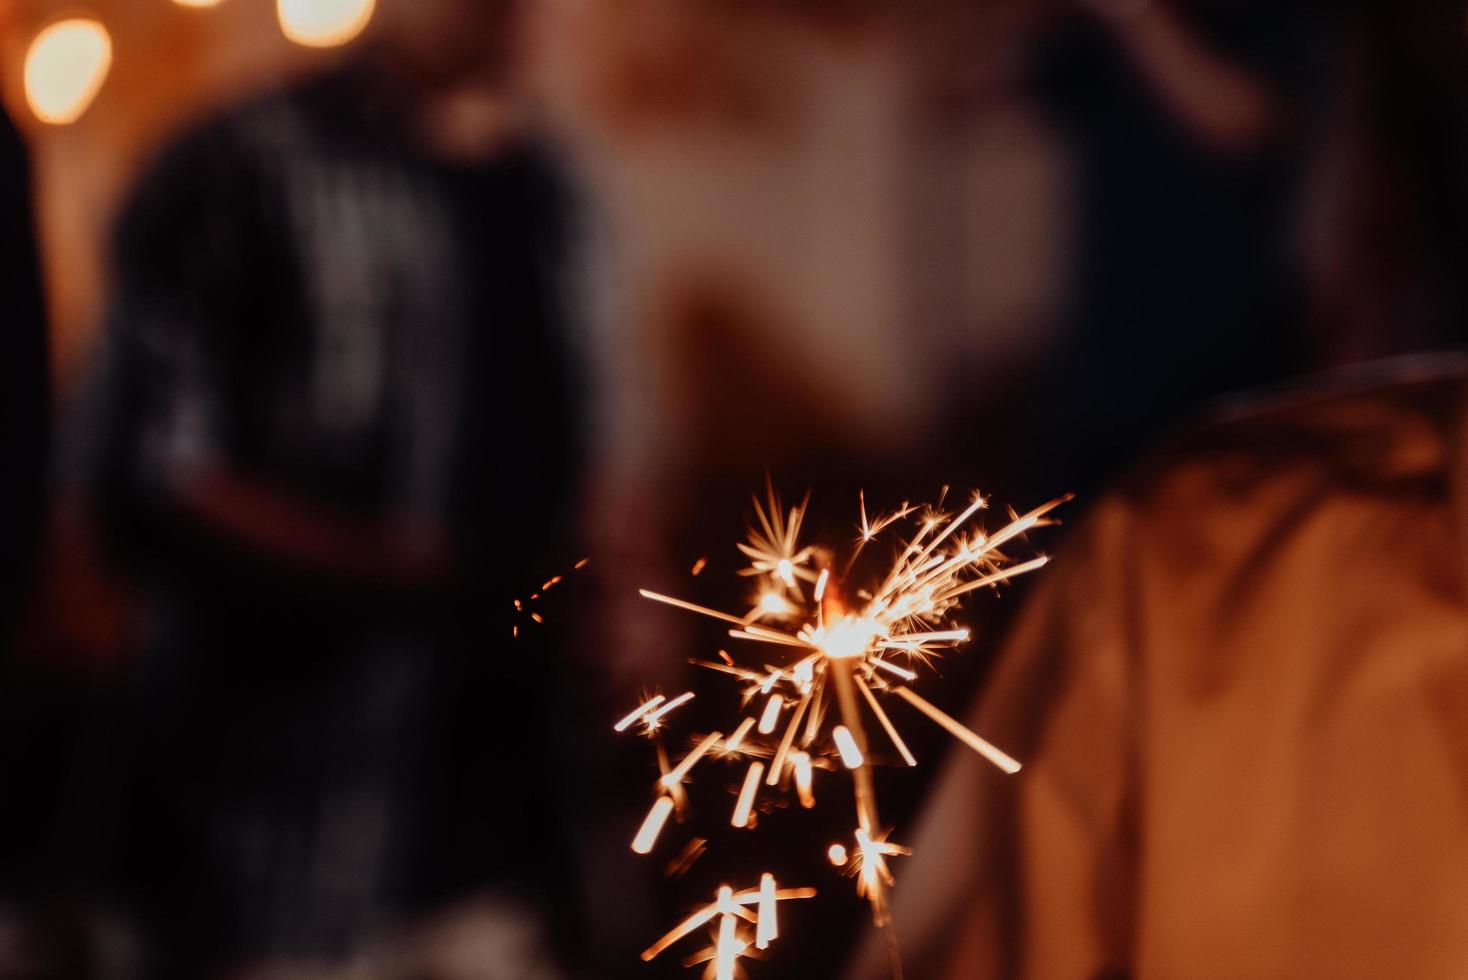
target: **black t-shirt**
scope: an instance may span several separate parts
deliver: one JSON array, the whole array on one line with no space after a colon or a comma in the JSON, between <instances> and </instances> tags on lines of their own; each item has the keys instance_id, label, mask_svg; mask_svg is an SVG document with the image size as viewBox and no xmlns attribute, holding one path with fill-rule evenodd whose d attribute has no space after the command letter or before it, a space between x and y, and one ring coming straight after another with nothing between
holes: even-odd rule
<instances>
[{"instance_id":1,"label":"black t-shirt","mask_svg":"<svg viewBox=\"0 0 1468 980\"><path fill-rule=\"evenodd\" d=\"M549 560L562 530L580 429L566 304L571 208L549 154L529 141L511 146L479 167L449 167L416 151L384 79L356 65L230 111L185 135L147 172L121 218L103 372L102 513L121 555L138 558L157 627L122 708L124 754L113 776L122 811L111 871L171 935L214 961L263 955L312 956L348 951L396 920L475 883L531 880L546 870L553 816L546 811L548 647L533 635L512 645L503 611ZM449 534L472 574L440 599L386 611L370 600L328 598L225 547L201 550L169 523L171 489L217 465L267 483L330 513L357 520L421 522Z\"/></svg>"}]
</instances>

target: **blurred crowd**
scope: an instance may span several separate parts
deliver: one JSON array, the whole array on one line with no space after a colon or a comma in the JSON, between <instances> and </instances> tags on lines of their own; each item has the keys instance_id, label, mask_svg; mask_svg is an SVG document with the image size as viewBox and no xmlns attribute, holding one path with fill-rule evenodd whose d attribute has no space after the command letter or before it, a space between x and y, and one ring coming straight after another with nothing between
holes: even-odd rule
<instances>
[{"instance_id":1,"label":"blurred crowd","mask_svg":"<svg viewBox=\"0 0 1468 980\"><path fill-rule=\"evenodd\" d=\"M11 85L0 175L0 977L560 978L680 975L680 967L636 958L687 900L626 848L646 805L646 763L609 729L648 686L685 687L693 630L636 600L638 586L681 592L707 560L702 598L737 606L734 547L767 476L789 496L813 490L812 532L841 543L854 534L858 488L878 507L976 488L1021 508L1076 490L1068 523L1107 520L1106 494L1205 420L1373 360L1460 348L1468 329L1468 33L1463 5L1192 0L798 0L378 0L364 32L337 50L294 61L272 53L240 0L229 39L200 29L202 11L117 3L116 85L65 130L35 121ZM1019 667L988 669L1025 592L1017 587L976 612L982 642L946 669L938 704L954 714L993 700L991 680L1045 711L1050 690ZM753 968L762 976L839 976L865 913L854 900L844 911L807 913L800 944ZM166 51L228 47L231 69L197 92L168 94ZM0 0L0 38L23 38L60 9L41 1ZM1129 975L1120 960L1024 973L1012 950L993 976ZM885 813L901 826L916 817L935 771L916 776ZM936 797L959 807L951 772ZM1102 552L1094 530L1073 547ZM940 757L936 731L917 754Z\"/></svg>"}]
</instances>

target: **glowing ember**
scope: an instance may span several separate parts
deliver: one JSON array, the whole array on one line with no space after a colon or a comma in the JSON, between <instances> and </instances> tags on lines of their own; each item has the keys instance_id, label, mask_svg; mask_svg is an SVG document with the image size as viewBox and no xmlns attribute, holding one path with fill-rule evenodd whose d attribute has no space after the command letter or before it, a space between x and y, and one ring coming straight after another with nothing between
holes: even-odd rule
<instances>
[{"instance_id":1,"label":"glowing ember","mask_svg":"<svg viewBox=\"0 0 1468 980\"><path fill-rule=\"evenodd\" d=\"M565 575L557 574L541 584L539 591L532 593L528 599L513 598L512 603L517 617L528 617L534 624L541 625L545 624L545 617L531 608L534 604L543 600L545 594L565 580ZM578 571L586 567L590 562L590 558L582 558L574 564L571 571ZM520 623L512 624L512 636L517 639L520 634ZM618 727L618 731L624 730Z\"/></svg>"},{"instance_id":2,"label":"glowing ember","mask_svg":"<svg viewBox=\"0 0 1468 980\"><path fill-rule=\"evenodd\" d=\"M846 616L831 624L813 631L810 640L827 658L840 659L860 657L869 650L878 634L879 624L869 619Z\"/></svg>"}]
</instances>

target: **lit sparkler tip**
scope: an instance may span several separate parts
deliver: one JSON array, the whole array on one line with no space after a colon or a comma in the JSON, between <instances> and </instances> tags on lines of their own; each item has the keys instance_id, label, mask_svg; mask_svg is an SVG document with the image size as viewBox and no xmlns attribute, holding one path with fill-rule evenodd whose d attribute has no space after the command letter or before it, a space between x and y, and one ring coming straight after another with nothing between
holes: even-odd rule
<instances>
[{"instance_id":1,"label":"lit sparkler tip","mask_svg":"<svg viewBox=\"0 0 1468 980\"><path fill-rule=\"evenodd\" d=\"M846 864L848 859L848 855L846 847L839 842L831 844L827 851L827 857L831 864L835 866L840 867Z\"/></svg>"},{"instance_id":2,"label":"lit sparkler tip","mask_svg":"<svg viewBox=\"0 0 1468 980\"><path fill-rule=\"evenodd\" d=\"M879 624L867 617L845 616L817 631L813 638L815 644L828 658L843 659L859 657L867 651L881 630Z\"/></svg>"}]
</instances>

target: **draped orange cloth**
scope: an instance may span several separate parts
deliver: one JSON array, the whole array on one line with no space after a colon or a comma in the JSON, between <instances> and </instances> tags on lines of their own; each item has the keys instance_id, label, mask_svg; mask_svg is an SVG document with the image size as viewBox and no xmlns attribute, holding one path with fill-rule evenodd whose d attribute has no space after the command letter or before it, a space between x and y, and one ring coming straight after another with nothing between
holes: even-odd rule
<instances>
[{"instance_id":1,"label":"draped orange cloth","mask_svg":"<svg viewBox=\"0 0 1468 980\"><path fill-rule=\"evenodd\" d=\"M1009 778L972 754L956 749L919 824L892 835L917 851L896 867L895 916L909 978L956 978L1455 978L1468 976L1468 422L1464 361L1398 364L1389 378L1311 394L1227 418L1173 444L1100 502L1063 546L1023 613L968 724L1027 763ZM885 957L875 938L855 974L885 976Z\"/></svg>"}]
</instances>

